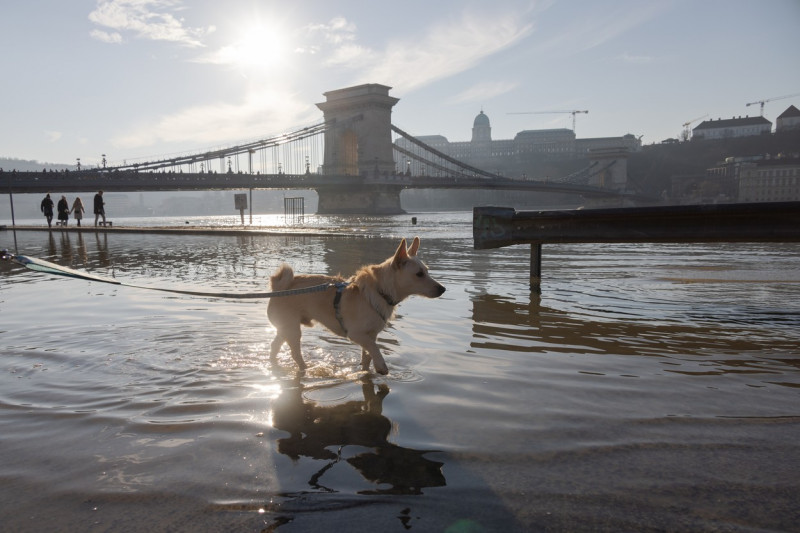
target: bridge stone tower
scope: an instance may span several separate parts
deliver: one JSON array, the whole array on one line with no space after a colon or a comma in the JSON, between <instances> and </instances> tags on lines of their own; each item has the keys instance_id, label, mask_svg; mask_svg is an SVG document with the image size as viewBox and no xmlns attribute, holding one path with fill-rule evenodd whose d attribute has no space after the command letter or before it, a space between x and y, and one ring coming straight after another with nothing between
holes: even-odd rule
<instances>
[{"instance_id":1,"label":"bridge stone tower","mask_svg":"<svg viewBox=\"0 0 800 533\"><path fill-rule=\"evenodd\" d=\"M589 151L589 159L592 166L591 174L588 185L601 188L614 190L621 193L627 190L627 162L629 155L629 148L616 146L617 147L600 148ZM593 207L618 206L621 198L609 197L605 199L593 198L589 203Z\"/></svg>"},{"instance_id":2,"label":"bridge stone tower","mask_svg":"<svg viewBox=\"0 0 800 533\"><path fill-rule=\"evenodd\" d=\"M327 101L316 104L323 114L328 127L325 133L325 149L323 167L323 174L332 177L332 186L316 188L319 195L318 213L402 213L398 187L373 183L383 176L395 174L391 133L391 109L400 100L389 96L390 87L378 84L365 84L323 93ZM349 180L349 185L341 182L342 177L360 178Z\"/></svg>"}]
</instances>

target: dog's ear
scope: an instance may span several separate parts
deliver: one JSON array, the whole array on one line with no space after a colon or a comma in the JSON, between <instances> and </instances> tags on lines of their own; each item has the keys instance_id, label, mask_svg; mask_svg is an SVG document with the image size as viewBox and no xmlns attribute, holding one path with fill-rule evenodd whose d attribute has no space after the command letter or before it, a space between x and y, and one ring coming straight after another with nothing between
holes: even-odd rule
<instances>
[{"instance_id":1,"label":"dog's ear","mask_svg":"<svg viewBox=\"0 0 800 533\"><path fill-rule=\"evenodd\" d=\"M408 259L408 254L406 244L406 240L402 239L394 255L392 263L394 267L399 268L406 259Z\"/></svg>"},{"instance_id":2,"label":"dog's ear","mask_svg":"<svg viewBox=\"0 0 800 533\"><path fill-rule=\"evenodd\" d=\"M419 237L414 237L412 244L409 248L408 251L408 255L411 256L416 256L417 254L418 248L419 250L420 241Z\"/></svg>"}]
</instances>

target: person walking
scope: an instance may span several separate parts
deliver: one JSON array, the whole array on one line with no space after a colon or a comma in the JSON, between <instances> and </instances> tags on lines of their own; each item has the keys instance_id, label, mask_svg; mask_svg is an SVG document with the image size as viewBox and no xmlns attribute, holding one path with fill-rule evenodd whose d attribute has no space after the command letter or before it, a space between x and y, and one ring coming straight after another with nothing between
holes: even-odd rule
<instances>
[{"instance_id":1,"label":"person walking","mask_svg":"<svg viewBox=\"0 0 800 533\"><path fill-rule=\"evenodd\" d=\"M77 223L77 226L80 227L82 218L85 211L82 201L80 197L76 197L73 204L71 211Z\"/></svg>"},{"instance_id":2,"label":"person walking","mask_svg":"<svg viewBox=\"0 0 800 533\"><path fill-rule=\"evenodd\" d=\"M58 221L56 225L67 226L68 222L70 208L66 198L63 194L57 205L58 215Z\"/></svg>"},{"instance_id":3,"label":"person walking","mask_svg":"<svg viewBox=\"0 0 800 533\"><path fill-rule=\"evenodd\" d=\"M102 223L104 227L106 224L106 220L104 208L103 193L101 189L94 197L94 206L95 222L95 226L99 225L98 224L98 218L102 216Z\"/></svg>"},{"instance_id":4,"label":"person walking","mask_svg":"<svg viewBox=\"0 0 800 533\"><path fill-rule=\"evenodd\" d=\"M49 193L47 193L45 198L41 202L40 208L46 219L49 227L51 227L52 217L53 219L53 213L54 203L51 198Z\"/></svg>"}]
</instances>

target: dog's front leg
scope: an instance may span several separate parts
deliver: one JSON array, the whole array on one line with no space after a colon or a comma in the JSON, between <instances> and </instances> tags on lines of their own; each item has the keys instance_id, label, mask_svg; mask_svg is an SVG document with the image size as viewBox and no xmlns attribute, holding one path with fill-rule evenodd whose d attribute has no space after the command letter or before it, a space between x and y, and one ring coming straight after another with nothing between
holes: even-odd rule
<instances>
[{"instance_id":1,"label":"dog's front leg","mask_svg":"<svg viewBox=\"0 0 800 533\"><path fill-rule=\"evenodd\" d=\"M362 370L367 371L371 360L374 364L377 373L384 375L388 374L388 368L377 344L375 341L367 338L353 338L351 335L351 339L362 347L362 361L361 359Z\"/></svg>"}]
</instances>

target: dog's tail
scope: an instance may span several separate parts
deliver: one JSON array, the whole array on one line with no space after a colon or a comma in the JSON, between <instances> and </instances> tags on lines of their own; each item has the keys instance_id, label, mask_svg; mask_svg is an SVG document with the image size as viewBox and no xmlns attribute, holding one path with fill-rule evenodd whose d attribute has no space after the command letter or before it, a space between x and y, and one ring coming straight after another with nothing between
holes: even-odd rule
<instances>
[{"instance_id":1,"label":"dog's tail","mask_svg":"<svg viewBox=\"0 0 800 533\"><path fill-rule=\"evenodd\" d=\"M294 274L292 269L288 264L284 264L270 277L271 289L274 291L287 290L293 281Z\"/></svg>"}]
</instances>

